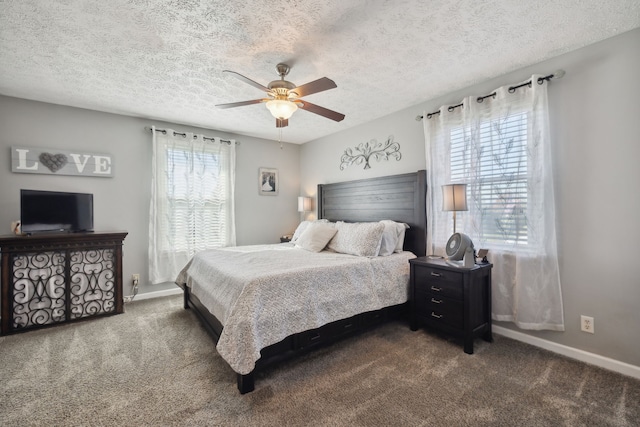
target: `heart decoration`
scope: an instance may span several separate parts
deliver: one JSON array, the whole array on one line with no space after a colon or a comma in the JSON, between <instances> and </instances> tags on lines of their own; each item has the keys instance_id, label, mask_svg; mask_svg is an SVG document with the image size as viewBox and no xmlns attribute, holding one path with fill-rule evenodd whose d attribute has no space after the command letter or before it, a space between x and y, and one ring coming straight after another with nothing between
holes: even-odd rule
<instances>
[{"instance_id":1,"label":"heart decoration","mask_svg":"<svg viewBox=\"0 0 640 427\"><path fill-rule=\"evenodd\" d=\"M47 167L50 171L54 173L63 168L67 164L68 160L66 155L62 154L53 154L44 152L39 155L39 159L41 163Z\"/></svg>"}]
</instances>

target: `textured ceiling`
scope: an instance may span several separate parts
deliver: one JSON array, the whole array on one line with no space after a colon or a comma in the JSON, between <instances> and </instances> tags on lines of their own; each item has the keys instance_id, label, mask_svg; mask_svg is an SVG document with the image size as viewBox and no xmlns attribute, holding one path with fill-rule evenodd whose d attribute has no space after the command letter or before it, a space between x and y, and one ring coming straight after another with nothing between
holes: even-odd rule
<instances>
[{"instance_id":1,"label":"textured ceiling","mask_svg":"<svg viewBox=\"0 0 640 427\"><path fill-rule=\"evenodd\" d=\"M282 135L282 141L302 143L352 127L399 110L636 28L640 26L640 1L636 0L481 0L394 0L390 1L338 0L249 0L0 0L0 94L214 129L270 139L278 139L275 121L263 104L224 110L214 108L216 104L263 98L264 93L221 71L226 69L236 71L264 85L278 78L274 66L281 61L293 66L287 79L298 85L326 76L335 81L338 88L305 97L311 102L347 115L340 124L306 111L296 111Z\"/></svg>"}]
</instances>

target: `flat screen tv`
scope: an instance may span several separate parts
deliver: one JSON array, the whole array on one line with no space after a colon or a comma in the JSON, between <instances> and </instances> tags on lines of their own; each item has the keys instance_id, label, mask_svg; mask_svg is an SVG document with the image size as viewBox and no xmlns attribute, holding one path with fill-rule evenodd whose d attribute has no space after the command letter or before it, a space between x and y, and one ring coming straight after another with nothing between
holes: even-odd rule
<instances>
[{"instance_id":1,"label":"flat screen tv","mask_svg":"<svg viewBox=\"0 0 640 427\"><path fill-rule=\"evenodd\" d=\"M93 194L46 191L20 189L21 209L21 229L23 233L52 232L84 232L93 230Z\"/></svg>"}]
</instances>

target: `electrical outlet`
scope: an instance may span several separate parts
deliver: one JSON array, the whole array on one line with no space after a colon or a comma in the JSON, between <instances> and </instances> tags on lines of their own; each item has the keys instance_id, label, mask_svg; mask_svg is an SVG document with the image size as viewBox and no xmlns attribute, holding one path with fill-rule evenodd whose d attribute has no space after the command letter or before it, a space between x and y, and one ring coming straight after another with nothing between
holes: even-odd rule
<instances>
[{"instance_id":1,"label":"electrical outlet","mask_svg":"<svg viewBox=\"0 0 640 427\"><path fill-rule=\"evenodd\" d=\"M594 334L594 318L592 317L581 315L581 331L587 332L593 334Z\"/></svg>"},{"instance_id":2,"label":"electrical outlet","mask_svg":"<svg viewBox=\"0 0 640 427\"><path fill-rule=\"evenodd\" d=\"M139 282L140 276L139 274L132 274L132 278L133 286L134 288L138 286Z\"/></svg>"}]
</instances>

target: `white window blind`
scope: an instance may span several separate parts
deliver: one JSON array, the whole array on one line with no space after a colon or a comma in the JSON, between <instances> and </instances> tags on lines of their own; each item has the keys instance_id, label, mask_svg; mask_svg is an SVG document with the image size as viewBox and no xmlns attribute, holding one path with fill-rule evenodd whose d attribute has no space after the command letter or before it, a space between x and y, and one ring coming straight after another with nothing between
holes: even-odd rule
<instances>
[{"instance_id":1,"label":"white window blind","mask_svg":"<svg viewBox=\"0 0 640 427\"><path fill-rule=\"evenodd\" d=\"M167 191L168 203L173 210L172 215L163 215L163 226L171 237L165 241L170 244L162 249L169 250L195 252L201 250L224 246L226 242L227 215L223 215L229 204L229 196L223 189L228 188L228 175L220 173L221 154L204 151L195 153L188 150L177 148L167 148Z\"/></svg>"},{"instance_id":2,"label":"white window blind","mask_svg":"<svg viewBox=\"0 0 640 427\"><path fill-rule=\"evenodd\" d=\"M476 133L479 141L478 145L470 144L469 132L460 127L452 129L450 135L450 163L451 183L467 183L467 199L475 204L475 209L479 212L480 222L479 232L482 240L488 243L502 243L526 245L528 240L527 229L527 205L528 201L527 186L527 113L521 113L482 121ZM480 151L473 154L471 150Z\"/></svg>"}]
</instances>

